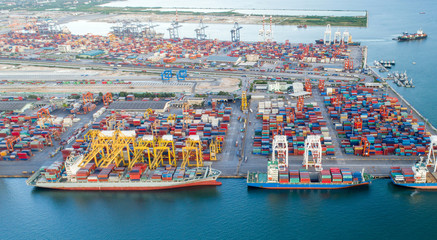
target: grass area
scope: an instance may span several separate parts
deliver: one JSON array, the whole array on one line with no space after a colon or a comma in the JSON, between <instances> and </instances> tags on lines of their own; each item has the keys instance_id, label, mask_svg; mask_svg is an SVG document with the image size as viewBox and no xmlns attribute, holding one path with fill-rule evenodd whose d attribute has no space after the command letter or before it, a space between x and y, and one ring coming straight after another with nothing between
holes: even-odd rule
<instances>
[{"instance_id":1,"label":"grass area","mask_svg":"<svg viewBox=\"0 0 437 240\"><path fill-rule=\"evenodd\" d=\"M3 5L0 6L0 10L17 10L40 11L44 11L48 10L59 11L86 11L89 9L99 5L112 2L114 0L102 0L98 1L94 0L75 0L78 2L74 5L72 0L57 0L54 2L49 2L45 4L36 4L36 1L20 1L15 4L18 4L13 6Z\"/></svg>"},{"instance_id":2,"label":"grass area","mask_svg":"<svg viewBox=\"0 0 437 240\"><path fill-rule=\"evenodd\" d=\"M311 16L291 17L287 17L283 16L279 18L275 18L275 23L279 25L314 25L318 26L322 25L323 26L329 24L332 26L344 26L363 27L367 27L367 15L363 17L361 17L331 16L327 17L323 16Z\"/></svg>"},{"instance_id":3,"label":"grass area","mask_svg":"<svg viewBox=\"0 0 437 240\"><path fill-rule=\"evenodd\" d=\"M32 1L19 2L17 6L8 6L6 5L0 6L0 10L18 10L41 11L51 10L52 11L79 12L88 12L106 14L136 14L140 13L145 14L168 15L174 15L176 11L160 11L161 8L157 7L101 7L102 4L113 2L115 0L77 0L77 4L73 4L71 0L56 0L58 1L36 6L36 3ZM367 27L367 13L366 16L349 17L343 16L276 16L273 18L276 25L298 25L319 26L323 26L330 24L333 26L342 26L363 27ZM247 15L235 12L230 9L223 9L223 12L212 12L208 13L188 11L179 8L178 13L180 15L194 16L241 17L247 16ZM262 15L253 14L250 16L260 16ZM254 22L253 24L258 24L258 22Z\"/></svg>"},{"instance_id":4,"label":"grass area","mask_svg":"<svg viewBox=\"0 0 437 240\"><path fill-rule=\"evenodd\" d=\"M324 26L330 24L333 26L342 26L365 27L367 26L367 15L362 17L332 16L274 16L274 23L278 25L299 25L320 26ZM128 7L130 8L105 7L101 7L97 6L86 9L87 11L94 12L109 14L110 13L144 13L160 15L174 15L176 11L161 11L158 9L142 8ZM194 12L181 10L177 10L179 15L202 16L229 16L242 17L246 15L230 11L218 12L205 13L201 12ZM257 16L255 13L251 16Z\"/></svg>"}]
</instances>

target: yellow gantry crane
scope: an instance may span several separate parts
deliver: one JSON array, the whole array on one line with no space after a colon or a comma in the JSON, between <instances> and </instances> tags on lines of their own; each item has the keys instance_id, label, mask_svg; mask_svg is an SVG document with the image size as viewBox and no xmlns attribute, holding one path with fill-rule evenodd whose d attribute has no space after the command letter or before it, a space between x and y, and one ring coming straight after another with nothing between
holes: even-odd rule
<instances>
[{"instance_id":1,"label":"yellow gantry crane","mask_svg":"<svg viewBox=\"0 0 437 240\"><path fill-rule=\"evenodd\" d=\"M216 143L212 138L209 146L210 148L210 160L212 161L216 161L217 159L217 155L216 157L217 152L217 148Z\"/></svg>"},{"instance_id":2,"label":"yellow gantry crane","mask_svg":"<svg viewBox=\"0 0 437 240\"><path fill-rule=\"evenodd\" d=\"M175 123L176 119L176 115L174 114L169 114L167 118L167 122L172 125Z\"/></svg>"},{"instance_id":3,"label":"yellow gantry crane","mask_svg":"<svg viewBox=\"0 0 437 240\"><path fill-rule=\"evenodd\" d=\"M241 104L241 110L243 111L247 110L248 106L247 104L247 100L246 91L242 91Z\"/></svg>"},{"instance_id":4,"label":"yellow gantry crane","mask_svg":"<svg viewBox=\"0 0 437 240\"><path fill-rule=\"evenodd\" d=\"M110 152L109 156L100 159L99 164L95 164L100 167L106 167L110 164L114 163L118 166L125 166L131 164L131 147L136 140L136 136L135 131L123 131L115 130L112 136L111 152Z\"/></svg>"},{"instance_id":5,"label":"yellow gantry crane","mask_svg":"<svg viewBox=\"0 0 437 240\"><path fill-rule=\"evenodd\" d=\"M182 149L183 160L181 164L181 168L184 169L186 165L187 166L194 166L198 167L203 166L203 161L202 144L198 135L191 135L186 141L185 145Z\"/></svg>"},{"instance_id":6,"label":"yellow gantry crane","mask_svg":"<svg viewBox=\"0 0 437 240\"><path fill-rule=\"evenodd\" d=\"M222 136L217 136L216 138L216 142L217 152L220 153L222 152L223 143L224 141L224 137Z\"/></svg>"},{"instance_id":7,"label":"yellow gantry crane","mask_svg":"<svg viewBox=\"0 0 437 240\"><path fill-rule=\"evenodd\" d=\"M90 144L87 149L87 153L81 162L78 166L83 168L87 164L93 161L98 167L100 160L110 155L112 149L111 144L113 137L112 131L108 131L90 130L84 137Z\"/></svg>"},{"instance_id":8,"label":"yellow gantry crane","mask_svg":"<svg viewBox=\"0 0 437 240\"><path fill-rule=\"evenodd\" d=\"M190 105L186 100L183 104L182 108L183 110L183 127L186 128L187 128L189 123L191 123L191 117L189 113Z\"/></svg>"},{"instance_id":9,"label":"yellow gantry crane","mask_svg":"<svg viewBox=\"0 0 437 240\"><path fill-rule=\"evenodd\" d=\"M152 109L148 108L145 112L144 115L144 117L147 121L149 119L150 115L153 115L154 111Z\"/></svg>"},{"instance_id":10,"label":"yellow gantry crane","mask_svg":"<svg viewBox=\"0 0 437 240\"><path fill-rule=\"evenodd\" d=\"M184 112L183 119L183 126L184 128L188 128L188 126L191 122L191 116L189 114L185 113Z\"/></svg>"},{"instance_id":11,"label":"yellow gantry crane","mask_svg":"<svg viewBox=\"0 0 437 240\"><path fill-rule=\"evenodd\" d=\"M137 139L135 143L133 148L134 154L132 159L128 167L129 167L130 170L137 162L147 162L149 166L152 165L152 159L154 155L155 140L153 135L146 135L141 138Z\"/></svg>"},{"instance_id":12,"label":"yellow gantry crane","mask_svg":"<svg viewBox=\"0 0 437 240\"><path fill-rule=\"evenodd\" d=\"M154 155L153 160L149 167L151 169L155 169L159 166L168 165L177 166L173 137L172 135L165 135L161 137L163 138L158 139L158 141L153 150L154 150Z\"/></svg>"},{"instance_id":13,"label":"yellow gantry crane","mask_svg":"<svg viewBox=\"0 0 437 240\"><path fill-rule=\"evenodd\" d=\"M217 154L221 152L222 150L223 137L222 136L218 136L215 138L216 139L212 138L209 146L210 148L210 160L212 161L216 161L217 159Z\"/></svg>"},{"instance_id":14,"label":"yellow gantry crane","mask_svg":"<svg viewBox=\"0 0 437 240\"><path fill-rule=\"evenodd\" d=\"M189 105L188 101L185 101L182 106L183 113L188 113L190 108L190 103Z\"/></svg>"}]
</instances>

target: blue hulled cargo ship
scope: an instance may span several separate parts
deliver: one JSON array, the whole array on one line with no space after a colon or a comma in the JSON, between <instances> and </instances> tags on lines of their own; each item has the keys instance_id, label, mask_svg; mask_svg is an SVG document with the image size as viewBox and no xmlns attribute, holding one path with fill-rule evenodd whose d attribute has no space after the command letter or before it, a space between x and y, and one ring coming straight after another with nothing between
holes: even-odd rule
<instances>
[{"instance_id":1,"label":"blue hulled cargo ship","mask_svg":"<svg viewBox=\"0 0 437 240\"><path fill-rule=\"evenodd\" d=\"M322 151L320 139L320 135L309 135L305 141L305 151L303 165L306 168L298 170L289 170L288 157L288 148L287 137L284 135L276 135L273 140L271 160L267 164L267 173L247 173L247 183L248 187L272 189L341 189L369 185L373 176L360 172L352 172L347 168L336 168L332 167L328 169L323 170L322 165ZM313 166L315 171L312 172L307 169ZM311 159L309 153L311 151Z\"/></svg>"}]
</instances>

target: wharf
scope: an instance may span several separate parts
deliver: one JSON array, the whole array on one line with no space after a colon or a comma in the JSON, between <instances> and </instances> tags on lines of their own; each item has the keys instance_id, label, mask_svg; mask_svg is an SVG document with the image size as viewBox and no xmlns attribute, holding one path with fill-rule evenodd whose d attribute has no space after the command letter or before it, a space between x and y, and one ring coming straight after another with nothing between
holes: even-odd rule
<instances>
[{"instance_id":1,"label":"wharf","mask_svg":"<svg viewBox=\"0 0 437 240\"><path fill-rule=\"evenodd\" d=\"M210 87L203 87L204 92L211 92L212 87L216 87L218 83L209 79L221 76L228 77L232 76L237 79L235 86L241 79L241 88L231 92L240 97L243 90L248 90L255 78L262 77L286 77L292 80L308 78L325 79L326 86L352 82L362 79L367 83L373 82L373 77L369 75L355 74L340 72L325 72L321 75L319 71L306 71L274 72L275 65L267 64L268 72L252 71L217 72L211 69L205 69L195 70L199 81L192 81L178 82L174 81L164 82L158 82L151 79L151 73L156 74L162 71L162 68L147 68L148 75L142 76L104 76L109 79L123 78L134 82L129 86L129 90L152 91L160 85L168 85L173 92L183 84L187 86L192 93L202 93L200 85L211 81ZM218 157L218 161L213 162L212 166L224 172L222 178L237 178L244 177L248 171L255 172L265 172L268 156L256 155L252 154L252 147L255 128L259 128L262 123L256 119L256 113L259 100L252 99L249 103L249 110L245 114L240 110L240 104L239 100L228 105L233 109L223 151ZM313 85L313 96L304 100L306 103L313 102L320 106L323 117L327 122L330 137L332 137L335 150L335 156L328 156L323 158L323 167L347 167L355 171L360 171L364 168L369 173L376 176L387 176L391 165L406 167L411 166L419 157L386 155L364 157L344 154L340 146L341 144L334 129L334 125L323 102L323 97L317 88ZM59 154L52 159L48 156L59 146L55 145L35 154L29 161L10 161L0 162L0 177L25 177L43 165L47 165L60 158ZM73 63L30 61L4 59L0 62L9 64L18 63L29 65L38 65L75 68L81 69L86 65L103 70L111 70L111 68L101 63L82 61ZM437 134L437 130L388 83L385 90L380 89L378 93L385 92L392 97L398 98L400 103L413 111L415 117L424 121L427 129L432 134ZM63 73L61 79L49 78L46 85L52 88L61 89L62 85L58 85L53 81L60 80L69 80L77 78L77 73L67 74ZM81 115L81 121L68 130L63 136L70 136L74 130L83 126L92 120L92 113ZM298 169L302 167L303 156L290 156L290 168ZM363 53L355 50L352 55L353 60L363 59L366 63L367 48L363 48ZM262 92L255 92L251 94L263 95L266 99L288 96ZM5 74L4 78L14 81L21 79L23 75ZM133 72L145 67L123 67L123 71ZM81 76L81 80L94 79L98 77L94 76ZM105 92L109 89L104 86L99 86L100 91ZM70 93L72 86L63 86ZM247 123L238 121L239 118L247 119ZM380 79L379 74L371 69L373 74ZM140 89L142 85L147 86L147 90ZM62 115L62 112L55 112L54 115ZM114 85L114 89L120 90L118 85ZM296 102L296 100L291 100L287 97L287 101ZM141 82L137 81L140 77L144 80ZM47 96L53 93L44 92ZM201 76L209 80L201 80ZM29 87L31 92L35 87Z\"/></svg>"}]
</instances>

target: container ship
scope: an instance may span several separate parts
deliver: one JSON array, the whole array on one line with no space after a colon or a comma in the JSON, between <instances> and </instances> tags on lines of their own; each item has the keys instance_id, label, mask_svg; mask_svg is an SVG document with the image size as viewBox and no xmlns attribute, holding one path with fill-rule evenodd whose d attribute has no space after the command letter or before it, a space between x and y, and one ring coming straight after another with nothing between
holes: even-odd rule
<instances>
[{"instance_id":1,"label":"container ship","mask_svg":"<svg viewBox=\"0 0 437 240\"><path fill-rule=\"evenodd\" d=\"M37 187L62 190L99 191L135 191L158 190L199 186L218 186L222 184L216 180L222 172L208 167L200 167L188 169L184 169L171 167L163 167L152 170L148 169L146 165L137 165L130 171L123 167L110 166L102 169L95 168L95 164L86 165L86 173L80 173L73 179L64 174L65 168L62 162L56 162L47 168L43 167L32 175L26 182L28 185Z\"/></svg>"},{"instance_id":2,"label":"container ship","mask_svg":"<svg viewBox=\"0 0 437 240\"><path fill-rule=\"evenodd\" d=\"M278 169L277 168L277 162L273 162L269 161L268 173L248 173L247 180L247 186L252 187L270 189L340 189L370 185L370 176L361 172L356 172L352 173L348 168L331 168L328 170L323 170L319 172L311 172L305 169L297 170L288 170L288 168ZM316 175L317 179L312 178L312 176ZM276 174L273 169L277 169Z\"/></svg>"},{"instance_id":3,"label":"container ship","mask_svg":"<svg viewBox=\"0 0 437 240\"><path fill-rule=\"evenodd\" d=\"M413 167L409 168L392 167L390 172L390 176L392 183L398 186L410 188L422 189L437 190L437 173L429 171L425 163L419 162L414 165Z\"/></svg>"},{"instance_id":4,"label":"container ship","mask_svg":"<svg viewBox=\"0 0 437 240\"><path fill-rule=\"evenodd\" d=\"M430 145L429 145L427 158L425 161L422 156L420 160L409 168L391 167L390 172L390 178L393 184L403 187L419 189L437 190L437 168L435 154L435 149L437 146L437 136L434 135L430 137Z\"/></svg>"},{"instance_id":5,"label":"container ship","mask_svg":"<svg viewBox=\"0 0 437 240\"><path fill-rule=\"evenodd\" d=\"M286 136L276 135L273 141L273 149L271 159L268 163L267 169L267 173L247 173L247 183L248 187L271 189L341 189L362 186L366 186L370 184L372 176L364 173L365 171L352 173L348 168L331 168L328 170L323 170L321 164L321 152L314 149L311 150L313 158L310 162L308 158L309 147L305 152L304 163L306 169L296 170L289 170L288 161L288 146ZM316 141L312 141L312 139L320 139L320 136L314 135L307 136L308 142L304 145L317 145ZM308 171L308 166L314 166L315 172Z\"/></svg>"},{"instance_id":6,"label":"container ship","mask_svg":"<svg viewBox=\"0 0 437 240\"><path fill-rule=\"evenodd\" d=\"M198 186L217 186L222 184L216 180L222 172L203 164L202 153L202 144L199 135L192 135L187 137L185 145L181 150L180 159L174 150L173 135L164 135L155 140L153 136L147 135L137 138L135 131L122 131L118 130L102 131L94 130L87 133L86 138L92 139L89 146L85 152L79 152L70 154L65 161L57 161L46 167L42 167L37 171L26 181L27 185L43 188L70 190L96 190L100 191L109 190L138 191L167 189ZM176 160L182 160L179 167Z\"/></svg>"},{"instance_id":7,"label":"container ship","mask_svg":"<svg viewBox=\"0 0 437 240\"><path fill-rule=\"evenodd\" d=\"M332 42L331 39L332 33L330 24L328 24L324 34L324 38L315 40L316 45L317 44L323 44L327 43L331 45L342 45L359 46L362 44L359 42L353 42L352 40L352 36L348 31L344 31L342 34L338 29L334 34L334 39Z\"/></svg>"},{"instance_id":8,"label":"container ship","mask_svg":"<svg viewBox=\"0 0 437 240\"><path fill-rule=\"evenodd\" d=\"M359 46L362 44L359 42L347 42L346 45L353 46ZM314 41L316 42L314 43L319 44L324 44L324 40L322 39L318 39ZM331 43L331 45L340 44L337 42L331 41L330 45Z\"/></svg>"},{"instance_id":9,"label":"container ship","mask_svg":"<svg viewBox=\"0 0 437 240\"><path fill-rule=\"evenodd\" d=\"M414 34L409 34L405 32L402 36L398 36L398 37L394 39L400 41L405 41L418 40L427 38L427 34L425 33L420 29Z\"/></svg>"}]
</instances>

